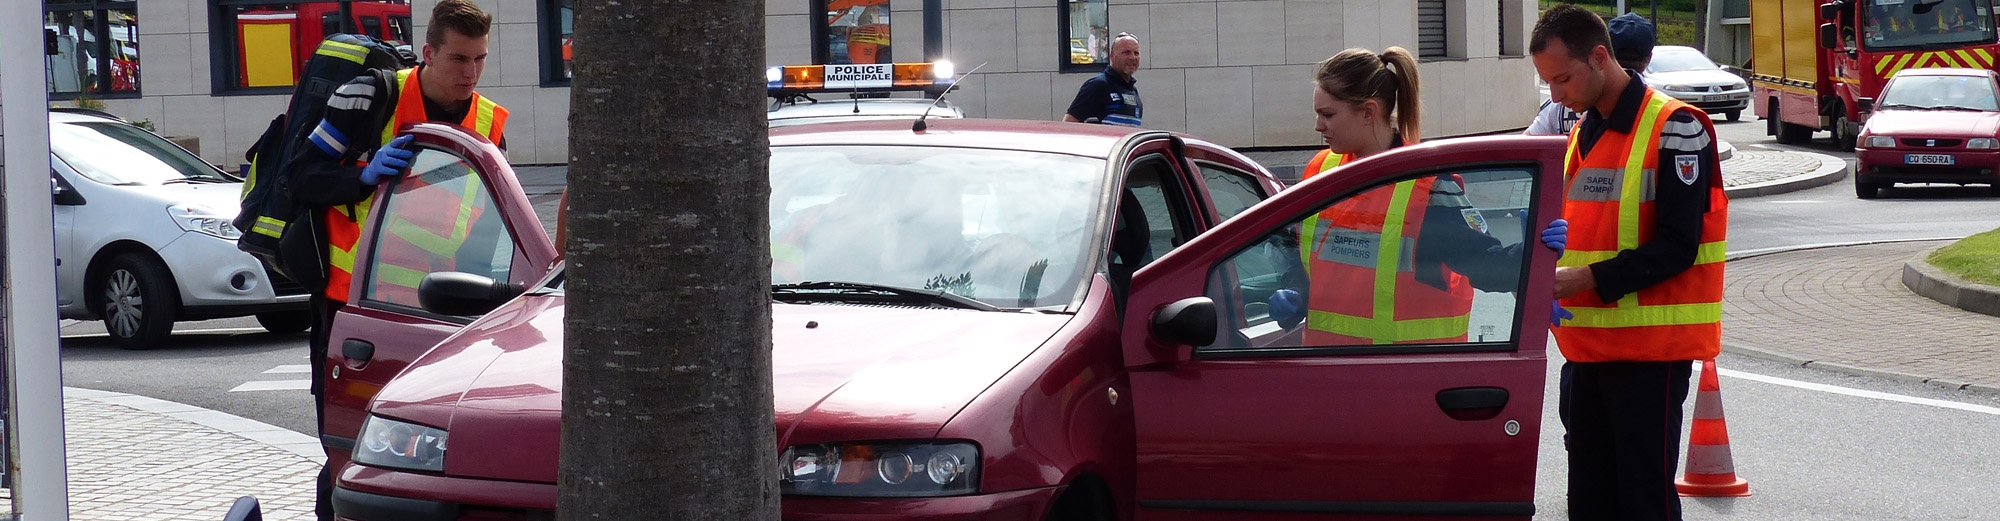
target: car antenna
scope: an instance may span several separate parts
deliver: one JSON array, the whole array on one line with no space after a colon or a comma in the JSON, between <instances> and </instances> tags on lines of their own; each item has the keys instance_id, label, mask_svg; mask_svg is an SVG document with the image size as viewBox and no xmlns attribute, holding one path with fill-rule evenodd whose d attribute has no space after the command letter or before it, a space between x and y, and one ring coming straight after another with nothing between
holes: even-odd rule
<instances>
[{"instance_id":1,"label":"car antenna","mask_svg":"<svg viewBox=\"0 0 2000 521\"><path fill-rule=\"evenodd\" d=\"M921 132L927 129L927 124L925 121L929 111L944 99L944 95L954 89L959 82L976 72L979 68L983 67L986 63L982 63L954 79L952 83L938 95L937 99L932 102L914 123L912 128L913 132Z\"/></svg>"}]
</instances>

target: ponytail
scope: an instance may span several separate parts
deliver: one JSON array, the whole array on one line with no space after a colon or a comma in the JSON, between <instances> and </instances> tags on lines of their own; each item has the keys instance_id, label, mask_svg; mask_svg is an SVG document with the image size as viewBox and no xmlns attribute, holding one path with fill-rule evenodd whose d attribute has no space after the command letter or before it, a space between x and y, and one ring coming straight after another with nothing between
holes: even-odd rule
<instances>
[{"instance_id":1,"label":"ponytail","mask_svg":"<svg viewBox=\"0 0 2000 521\"><path fill-rule=\"evenodd\" d=\"M1332 97L1352 103L1374 100L1382 107L1386 117L1393 115L1391 122L1405 144L1416 144L1420 139L1420 85L1415 57L1406 49L1393 46L1380 53L1360 48L1347 49L1320 63L1315 79L1317 86Z\"/></svg>"}]
</instances>

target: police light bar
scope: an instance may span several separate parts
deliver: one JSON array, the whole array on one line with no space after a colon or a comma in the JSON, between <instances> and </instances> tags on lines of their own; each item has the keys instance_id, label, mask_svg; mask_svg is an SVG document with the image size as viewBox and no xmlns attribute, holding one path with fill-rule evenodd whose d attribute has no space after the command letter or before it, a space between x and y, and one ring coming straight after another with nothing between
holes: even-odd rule
<instances>
[{"instance_id":1,"label":"police light bar","mask_svg":"<svg viewBox=\"0 0 2000 521\"><path fill-rule=\"evenodd\" d=\"M819 92L872 92L941 89L952 85L954 77L953 65L947 60L929 63L900 63L780 66L767 68L767 88L771 95Z\"/></svg>"}]
</instances>

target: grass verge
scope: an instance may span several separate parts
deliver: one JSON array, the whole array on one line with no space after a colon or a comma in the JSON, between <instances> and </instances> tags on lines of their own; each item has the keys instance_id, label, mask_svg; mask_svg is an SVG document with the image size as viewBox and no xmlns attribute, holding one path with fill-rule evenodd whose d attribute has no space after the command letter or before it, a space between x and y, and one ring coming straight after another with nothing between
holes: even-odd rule
<instances>
[{"instance_id":1,"label":"grass verge","mask_svg":"<svg viewBox=\"0 0 2000 521\"><path fill-rule=\"evenodd\" d=\"M1968 237L1935 251L1926 260L1934 266L1958 278L1992 286L2000 286L2000 228Z\"/></svg>"}]
</instances>

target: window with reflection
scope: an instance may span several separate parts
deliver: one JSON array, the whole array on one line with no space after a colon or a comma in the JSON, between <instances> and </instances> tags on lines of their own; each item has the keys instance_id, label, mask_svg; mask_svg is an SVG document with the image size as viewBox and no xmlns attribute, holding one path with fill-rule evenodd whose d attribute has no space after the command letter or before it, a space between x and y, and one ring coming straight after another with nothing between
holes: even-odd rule
<instances>
[{"instance_id":1,"label":"window with reflection","mask_svg":"<svg viewBox=\"0 0 2000 521\"><path fill-rule=\"evenodd\" d=\"M1210 349L1350 348L1512 342L1521 307L1515 297L1524 282L1524 253L1529 242L1526 223L1533 192L1534 169L1525 167L1457 171L1421 175L1363 190L1269 232L1264 238L1211 270L1208 294L1217 304L1224 332Z\"/></svg>"},{"instance_id":2,"label":"window with reflection","mask_svg":"<svg viewBox=\"0 0 2000 521\"><path fill-rule=\"evenodd\" d=\"M137 10L133 1L53 1L45 4L43 35L43 59L46 70L46 92L59 96L125 97L138 95L140 87L139 46Z\"/></svg>"},{"instance_id":3,"label":"window with reflection","mask_svg":"<svg viewBox=\"0 0 2000 521\"><path fill-rule=\"evenodd\" d=\"M375 211L383 212L368 267L364 299L419 309L416 291L425 275L438 272L464 272L502 281L508 281L516 249L504 226L504 219L472 166L453 154L433 149L419 149L408 174L398 179Z\"/></svg>"},{"instance_id":4,"label":"window with reflection","mask_svg":"<svg viewBox=\"0 0 2000 521\"><path fill-rule=\"evenodd\" d=\"M258 0L210 0L210 19L211 77L214 92L288 92L303 71L303 65L311 57L325 37L347 31L371 37L416 54L419 36L413 34L409 3L374 0L356 0L350 3L351 28L343 29L339 14L339 3L331 0L306 1Z\"/></svg>"},{"instance_id":5,"label":"window with reflection","mask_svg":"<svg viewBox=\"0 0 2000 521\"><path fill-rule=\"evenodd\" d=\"M1059 13L1061 62L1063 72L1079 72L1100 70L1109 63L1109 50L1112 34L1109 29L1109 11L1108 0L1060 0Z\"/></svg>"}]
</instances>

